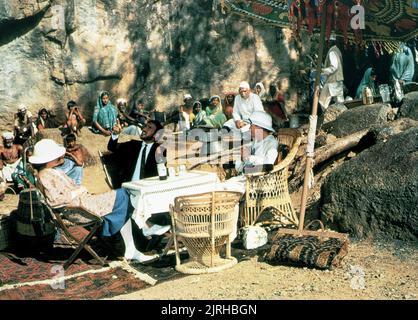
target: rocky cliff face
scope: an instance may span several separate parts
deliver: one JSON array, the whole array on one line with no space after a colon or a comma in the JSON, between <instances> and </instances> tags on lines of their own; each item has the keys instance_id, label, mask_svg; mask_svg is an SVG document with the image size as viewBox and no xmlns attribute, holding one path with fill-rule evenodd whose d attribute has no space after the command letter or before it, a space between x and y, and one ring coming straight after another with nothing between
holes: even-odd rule
<instances>
[{"instance_id":1,"label":"rocky cliff face","mask_svg":"<svg viewBox=\"0 0 418 320\"><path fill-rule=\"evenodd\" d=\"M122 96L131 101L139 97L144 98L147 106L165 110L181 102L183 94L188 92L198 99L236 89L239 81L248 80L252 85L261 80L266 86L282 78L290 80L286 95L289 111L304 104L297 96L300 85L300 77L297 73L299 57L304 55L304 51L295 50L290 42L290 32L256 24L251 21L245 21L235 16L223 15L216 0L165 0L161 1L149 0L140 1L128 0L0 0L0 129L10 128L16 107L24 102L34 114L43 106L53 109L58 116L62 116L67 101L76 100L82 106L87 117L91 116L98 94L103 89L111 92L113 101Z\"/></svg>"}]
</instances>

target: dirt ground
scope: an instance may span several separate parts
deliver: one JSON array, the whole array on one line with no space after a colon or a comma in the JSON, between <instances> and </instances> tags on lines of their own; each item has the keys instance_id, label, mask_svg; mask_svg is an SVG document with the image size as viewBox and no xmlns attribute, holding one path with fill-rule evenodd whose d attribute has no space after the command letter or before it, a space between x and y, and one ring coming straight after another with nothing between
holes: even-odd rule
<instances>
[{"instance_id":1,"label":"dirt ground","mask_svg":"<svg viewBox=\"0 0 418 320\"><path fill-rule=\"evenodd\" d=\"M292 266L272 266L263 261L263 252L254 253L250 251L247 257L241 257L238 264L232 268L219 273L200 275L190 275L173 281L165 282L143 290L113 298L120 299L170 300L174 299L207 300L215 299L250 300L291 300L295 299L366 300L418 300L418 244L410 242L379 240L370 240L351 241L347 256L343 259L341 267L330 271L326 271ZM308 198L307 220L317 218L315 204L320 196L320 185L328 170L316 176L317 183ZM300 205L301 191L291 194L294 206L297 211ZM232 254L239 257L233 248Z\"/></svg>"},{"instance_id":2,"label":"dirt ground","mask_svg":"<svg viewBox=\"0 0 418 320\"><path fill-rule=\"evenodd\" d=\"M395 241L379 241L365 240L350 243L348 255L343 260L342 267L328 271L289 266L272 266L262 261L261 253L249 252L248 256L241 257L237 265L220 273L201 275L192 275L161 283L140 291L116 297L112 299L144 299L151 300L165 299L169 300L176 299L264 299L268 300L275 299L397 299L418 300L418 243L408 243ZM109 190L101 163L97 162L95 166L85 167L83 183L91 193L99 193ZM93 155L97 156L97 150L105 150L107 138L88 134L82 135L82 141L89 149ZM9 193L0 205L0 214L6 214L17 207L18 197ZM319 183L310 197L310 203L318 199ZM295 206L299 207L300 193L296 193L291 196ZM236 254L233 248L232 255Z\"/></svg>"},{"instance_id":3,"label":"dirt ground","mask_svg":"<svg viewBox=\"0 0 418 320\"><path fill-rule=\"evenodd\" d=\"M180 300L185 299L195 300L228 299L236 300L247 299L251 300L326 299L336 300L345 299L349 300L366 299L416 300L418 296L418 249L413 244L397 243L379 243L366 241L351 244L348 255L343 260L342 267L329 271L287 266L273 266L261 261L258 255L254 256L240 262L232 268L219 273L200 275L191 275L175 280L162 283L134 293L118 296L112 299Z\"/></svg>"}]
</instances>

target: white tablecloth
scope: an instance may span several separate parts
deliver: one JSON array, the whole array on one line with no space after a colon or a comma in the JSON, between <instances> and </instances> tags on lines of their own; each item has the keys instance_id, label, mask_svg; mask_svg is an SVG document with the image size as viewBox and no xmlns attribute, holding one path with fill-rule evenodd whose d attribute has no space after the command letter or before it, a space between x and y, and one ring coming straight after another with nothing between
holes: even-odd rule
<instances>
[{"instance_id":1,"label":"white tablecloth","mask_svg":"<svg viewBox=\"0 0 418 320\"><path fill-rule=\"evenodd\" d=\"M244 194L245 188L243 177L239 177L240 181L238 184L232 178L229 182L220 183L216 173L200 171L189 171L180 176L168 177L167 180L161 180L157 177L143 179L139 181L122 183L122 187L128 190L131 196L131 202L135 209L132 218L141 230L146 226L146 221L153 214L169 211L169 205L174 203L175 197L223 190L238 191ZM121 232L125 245L125 259L138 259L140 252L136 249L132 235L132 227L130 218L121 230ZM236 226L231 234L231 242L236 236ZM236 213L235 219L238 220L238 203L235 209Z\"/></svg>"},{"instance_id":2,"label":"white tablecloth","mask_svg":"<svg viewBox=\"0 0 418 320\"><path fill-rule=\"evenodd\" d=\"M122 187L128 190L131 195L131 202L135 209L132 216L139 228L143 228L147 219L154 213L169 212L169 205L174 203L175 197L202 193L213 191L217 188L219 180L216 173L200 171L188 171L182 175L169 177L165 180L159 180L159 177L154 177L132 182L123 183Z\"/></svg>"}]
</instances>

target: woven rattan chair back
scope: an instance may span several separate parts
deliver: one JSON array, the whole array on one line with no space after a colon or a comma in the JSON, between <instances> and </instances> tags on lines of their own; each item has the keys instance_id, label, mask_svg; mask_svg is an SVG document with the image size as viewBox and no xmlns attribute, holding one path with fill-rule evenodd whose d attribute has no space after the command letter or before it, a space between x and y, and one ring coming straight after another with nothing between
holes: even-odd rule
<instances>
[{"instance_id":1,"label":"woven rattan chair back","mask_svg":"<svg viewBox=\"0 0 418 320\"><path fill-rule=\"evenodd\" d=\"M279 151L279 161L274 167L272 171L265 173L250 174L246 175L246 188L245 201L241 213L241 227L255 224L263 211L267 208L273 208L275 213L274 219L285 225L293 224L298 226L298 219L292 205L288 188L288 167L295 157L301 142L301 133L296 129L280 129L278 133L278 138L279 146L285 146L288 151L286 156L281 160Z\"/></svg>"},{"instance_id":2,"label":"woven rattan chair back","mask_svg":"<svg viewBox=\"0 0 418 320\"><path fill-rule=\"evenodd\" d=\"M238 218L238 206L241 194L237 192L218 191L201 194L177 197L174 202L170 207L170 212L172 219L172 229L176 254L176 270L183 273L194 274L217 272L235 265L238 261L233 257L231 257L231 236L236 230ZM177 241L181 241L187 249L190 256L189 261L181 264ZM226 246L225 258L221 258L221 249Z\"/></svg>"}]
</instances>

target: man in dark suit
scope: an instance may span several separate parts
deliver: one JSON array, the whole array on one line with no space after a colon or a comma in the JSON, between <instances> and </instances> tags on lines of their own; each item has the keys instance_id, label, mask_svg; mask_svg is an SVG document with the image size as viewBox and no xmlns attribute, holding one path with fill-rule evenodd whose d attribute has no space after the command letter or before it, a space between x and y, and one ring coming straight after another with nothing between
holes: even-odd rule
<instances>
[{"instance_id":1,"label":"man in dark suit","mask_svg":"<svg viewBox=\"0 0 418 320\"><path fill-rule=\"evenodd\" d=\"M117 157L121 171L121 178L122 182L131 181L135 181L146 178L158 176L157 165L157 158L165 155L160 147L160 144L156 142L156 133L164 127L157 120L148 120L142 130L140 137L142 141L135 140L119 143L118 140L121 129L117 124L113 129L111 137L108 143L108 150L114 153ZM154 249L160 242L162 237L153 234L154 229L140 230L136 224L132 222L132 230L135 247L140 251L145 252ZM152 224L156 224L155 228L156 232L168 229L165 227L161 227L161 225L169 225L171 223L166 214L160 214L152 217L146 221ZM115 243L119 243L121 253L125 250L123 241L119 232L113 241Z\"/></svg>"},{"instance_id":2,"label":"man in dark suit","mask_svg":"<svg viewBox=\"0 0 418 320\"><path fill-rule=\"evenodd\" d=\"M154 120L149 120L143 128L140 137L142 141L132 140L122 143L118 143L118 140L121 129L118 125L113 128L112 135L108 143L108 150L116 154L121 168L122 168L121 177L122 182L139 180L145 178L156 176L158 175L156 158L157 154L157 148L161 145L155 141L156 133L163 128L159 122ZM143 159L146 163L142 163Z\"/></svg>"}]
</instances>

